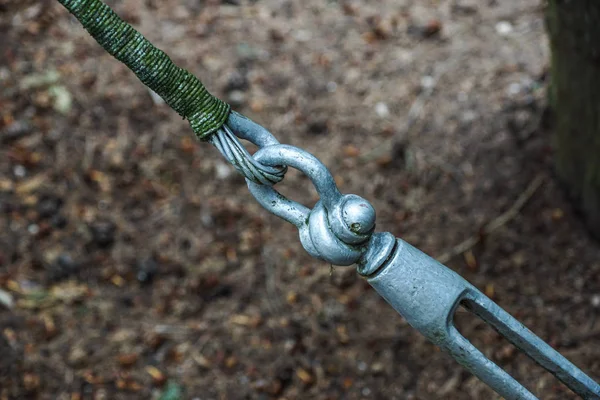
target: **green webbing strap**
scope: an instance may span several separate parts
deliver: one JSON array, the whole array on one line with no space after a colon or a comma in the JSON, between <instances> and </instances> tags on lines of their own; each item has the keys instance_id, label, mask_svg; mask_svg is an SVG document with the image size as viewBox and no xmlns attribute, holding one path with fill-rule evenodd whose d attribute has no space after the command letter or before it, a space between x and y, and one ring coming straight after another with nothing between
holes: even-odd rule
<instances>
[{"instance_id":1,"label":"green webbing strap","mask_svg":"<svg viewBox=\"0 0 600 400\"><path fill-rule=\"evenodd\" d=\"M168 105L189 121L192 128L198 138L205 140L224 124L230 112L230 108L228 104L211 95L197 78L184 69L177 67L165 53L155 47L137 31L122 19L108 6L99 0L59 0L81 23L84 27L104 49L132 70L143 83L162 97Z\"/></svg>"}]
</instances>

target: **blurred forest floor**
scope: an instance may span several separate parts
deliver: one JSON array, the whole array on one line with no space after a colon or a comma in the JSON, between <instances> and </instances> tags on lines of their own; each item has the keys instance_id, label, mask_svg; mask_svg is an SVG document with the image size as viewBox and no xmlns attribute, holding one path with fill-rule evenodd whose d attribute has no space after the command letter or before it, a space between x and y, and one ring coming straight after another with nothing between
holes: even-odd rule
<instances>
[{"instance_id":1,"label":"blurred forest floor","mask_svg":"<svg viewBox=\"0 0 600 400\"><path fill-rule=\"evenodd\" d=\"M196 142L186 122L150 94L134 75L104 52L56 1L30 2L0 1L0 394L0 399L300 399L490 399L498 397L412 329L350 268L334 268L310 258L301 247L295 228L262 210L248 192L244 182L210 145ZM544 110L549 54L544 30L542 1L534 0L277 1L110 0L115 10L182 66L201 77L209 90L272 131L280 141L307 149L329 166L343 193L356 193L374 202L380 226L438 258L472 236L480 241L476 246L449 258L448 264L597 380L600 376L600 245L592 241L553 180L549 120ZM460 331L543 399L575 398L564 386L467 313L457 314ZM288 195L311 206L317 198L307 178L291 170L281 188ZM487 234L485 226L513 207L532 182L538 183L515 215Z\"/></svg>"}]
</instances>

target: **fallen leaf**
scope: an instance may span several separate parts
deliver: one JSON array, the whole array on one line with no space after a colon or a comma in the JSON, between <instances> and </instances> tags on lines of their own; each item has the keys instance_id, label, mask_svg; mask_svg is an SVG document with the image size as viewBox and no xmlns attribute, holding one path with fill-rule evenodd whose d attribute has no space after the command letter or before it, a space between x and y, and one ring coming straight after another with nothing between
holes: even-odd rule
<instances>
[{"instance_id":1,"label":"fallen leaf","mask_svg":"<svg viewBox=\"0 0 600 400\"><path fill-rule=\"evenodd\" d=\"M262 318L259 316L249 316L241 314L236 314L238 315L234 315L230 318L230 322L237 325L250 327L255 328L259 326L262 322Z\"/></svg>"},{"instance_id":2,"label":"fallen leaf","mask_svg":"<svg viewBox=\"0 0 600 400\"><path fill-rule=\"evenodd\" d=\"M117 360L120 365L125 367L129 367L135 364L137 361L139 357L137 353L128 353L126 354L122 354L118 355Z\"/></svg>"},{"instance_id":3,"label":"fallen leaf","mask_svg":"<svg viewBox=\"0 0 600 400\"><path fill-rule=\"evenodd\" d=\"M125 282L125 281L122 277L118 275L114 275L111 279L111 281L115 286L120 287L124 286Z\"/></svg>"},{"instance_id":4,"label":"fallen leaf","mask_svg":"<svg viewBox=\"0 0 600 400\"><path fill-rule=\"evenodd\" d=\"M563 210L559 208L555 208L552 212L552 219L555 221L557 221L563 218L564 216L564 212Z\"/></svg>"},{"instance_id":5,"label":"fallen leaf","mask_svg":"<svg viewBox=\"0 0 600 400\"><path fill-rule=\"evenodd\" d=\"M32 373L25 373L23 376L23 384L26 390L30 392L35 390L39 388L40 384L40 376Z\"/></svg>"},{"instance_id":6,"label":"fallen leaf","mask_svg":"<svg viewBox=\"0 0 600 400\"><path fill-rule=\"evenodd\" d=\"M467 250L464 254L464 259L467 266L470 270L475 271L477 270L478 264L476 259L472 251L473 250Z\"/></svg>"},{"instance_id":7,"label":"fallen leaf","mask_svg":"<svg viewBox=\"0 0 600 400\"><path fill-rule=\"evenodd\" d=\"M209 359L202 355L203 354L193 353L192 358L200 367L208 369L212 366L212 364Z\"/></svg>"},{"instance_id":8,"label":"fallen leaf","mask_svg":"<svg viewBox=\"0 0 600 400\"><path fill-rule=\"evenodd\" d=\"M166 377L164 373L162 372L157 368L153 366L147 366L145 369L148 374L152 377L154 384L158 385L162 385L166 381Z\"/></svg>"},{"instance_id":9,"label":"fallen leaf","mask_svg":"<svg viewBox=\"0 0 600 400\"><path fill-rule=\"evenodd\" d=\"M16 187L16 193L20 195L24 195L29 194L34 191L41 187L43 183L47 180L47 177L43 175L37 175L33 177L20 183Z\"/></svg>"},{"instance_id":10,"label":"fallen leaf","mask_svg":"<svg viewBox=\"0 0 600 400\"><path fill-rule=\"evenodd\" d=\"M308 385L313 383L314 379L313 375L306 370L302 368L299 368L296 372L296 374L301 381L305 384Z\"/></svg>"},{"instance_id":11,"label":"fallen leaf","mask_svg":"<svg viewBox=\"0 0 600 400\"><path fill-rule=\"evenodd\" d=\"M486 284L484 292L486 296L490 297L488 298L493 298L495 293L495 289L493 284L489 283L490 284Z\"/></svg>"},{"instance_id":12,"label":"fallen leaf","mask_svg":"<svg viewBox=\"0 0 600 400\"><path fill-rule=\"evenodd\" d=\"M14 183L10 180L8 179L0 178L0 191L3 192L8 192L12 191L14 187Z\"/></svg>"},{"instance_id":13,"label":"fallen leaf","mask_svg":"<svg viewBox=\"0 0 600 400\"><path fill-rule=\"evenodd\" d=\"M238 363L238 362L237 358L233 356L230 356L226 358L225 362L225 366L230 369L235 367Z\"/></svg>"},{"instance_id":14,"label":"fallen leaf","mask_svg":"<svg viewBox=\"0 0 600 400\"><path fill-rule=\"evenodd\" d=\"M344 147L343 152L346 157L355 157L359 156L360 152L359 148L354 145L351 144Z\"/></svg>"}]
</instances>

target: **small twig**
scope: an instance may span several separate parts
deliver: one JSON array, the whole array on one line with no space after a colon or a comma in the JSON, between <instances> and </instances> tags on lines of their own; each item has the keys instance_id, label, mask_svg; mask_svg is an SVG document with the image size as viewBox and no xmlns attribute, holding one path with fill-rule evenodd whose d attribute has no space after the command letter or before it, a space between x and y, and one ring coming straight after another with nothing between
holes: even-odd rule
<instances>
[{"instance_id":1,"label":"small twig","mask_svg":"<svg viewBox=\"0 0 600 400\"><path fill-rule=\"evenodd\" d=\"M272 260L276 258L272 255L272 248L264 245L262 252L262 259L265 260L264 263L266 278L265 287L266 285L266 295L265 297L267 306L272 315L277 316L282 314L284 307L282 301L282 294L278 288L279 286L277 281L279 277L278 271L273 264Z\"/></svg>"},{"instance_id":2,"label":"small twig","mask_svg":"<svg viewBox=\"0 0 600 400\"><path fill-rule=\"evenodd\" d=\"M491 234L492 233L516 217L517 217L520 211L526 203L543 183L544 179L544 175L537 175L530 183L525 190L517 199L513 205L508 210L484 226L481 234L471 236L448 251L436 258L441 263L445 263L449 261L454 257L463 253L472 248L480 242L482 236Z\"/></svg>"}]
</instances>

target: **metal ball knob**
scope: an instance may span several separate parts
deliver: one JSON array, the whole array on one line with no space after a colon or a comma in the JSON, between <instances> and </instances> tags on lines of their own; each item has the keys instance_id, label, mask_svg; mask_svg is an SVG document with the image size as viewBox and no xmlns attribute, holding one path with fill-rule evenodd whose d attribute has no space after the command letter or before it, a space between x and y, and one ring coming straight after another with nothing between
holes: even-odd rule
<instances>
[{"instance_id":1,"label":"metal ball knob","mask_svg":"<svg viewBox=\"0 0 600 400\"><path fill-rule=\"evenodd\" d=\"M369 233L374 229L375 223L375 217L376 217L374 208L365 200L357 196L353 196L345 201L342 207L342 217L348 229L353 233L359 235L364 235Z\"/></svg>"}]
</instances>

